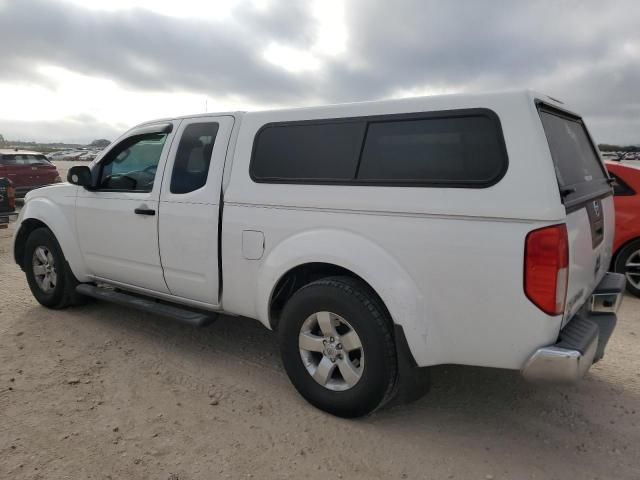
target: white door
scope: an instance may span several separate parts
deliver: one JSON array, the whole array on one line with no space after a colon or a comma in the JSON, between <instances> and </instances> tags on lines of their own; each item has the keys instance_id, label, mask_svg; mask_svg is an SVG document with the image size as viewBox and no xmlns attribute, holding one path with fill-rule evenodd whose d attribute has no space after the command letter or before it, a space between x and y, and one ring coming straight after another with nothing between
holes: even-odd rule
<instances>
[{"instance_id":1,"label":"white door","mask_svg":"<svg viewBox=\"0 0 640 480\"><path fill-rule=\"evenodd\" d=\"M234 120L233 116L211 116L184 119L178 129L170 151L163 179L159 210L159 243L161 259L165 280L171 294L211 306L218 306L219 300L218 230L222 179L227 148Z\"/></svg>"},{"instance_id":2,"label":"white door","mask_svg":"<svg viewBox=\"0 0 640 480\"><path fill-rule=\"evenodd\" d=\"M135 130L111 149L92 169L95 186L91 190L81 189L76 200L76 224L80 246L87 268L94 277L168 294L168 289L163 277L158 248L158 207L162 173L167 153L171 144L173 124L163 124Z\"/></svg>"}]
</instances>

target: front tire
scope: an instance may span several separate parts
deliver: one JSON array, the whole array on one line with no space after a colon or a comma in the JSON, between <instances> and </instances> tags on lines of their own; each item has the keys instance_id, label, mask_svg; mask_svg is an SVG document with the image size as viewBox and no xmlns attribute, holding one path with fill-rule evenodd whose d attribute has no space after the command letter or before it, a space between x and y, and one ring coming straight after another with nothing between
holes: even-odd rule
<instances>
[{"instance_id":1,"label":"front tire","mask_svg":"<svg viewBox=\"0 0 640 480\"><path fill-rule=\"evenodd\" d=\"M303 287L292 296L283 309L279 330L282 361L289 377L297 391L310 403L320 409L340 417L352 418L369 414L386 403L392 398L397 375L397 361L395 345L392 334L391 320L375 294L363 283L348 277L331 277L318 280Z\"/></svg>"},{"instance_id":2,"label":"front tire","mask_svg":"<svg viewBox=\"0 0 640 480\"><path fill-rule=\"evenodd\" d=\"M626 286L628 292L640 298L640 239L636 239L628 244L617 254L614 266L614 271L625 275L627 281Z\"/></svg>"},{"instance_id":3,"label":"front tire","mask_svg":"<svg viewBox=\"0 0 640 480\"><path fill-rule=\"evenodd\" d=\"M76 293L75 288L79 283L71 271L55 237L49 229L43 227L35 230L29 234L25 247L25 255L23 263L28 283L32 294L40 304L48 308L59 309L72 305L83 303L84 297Z\"/></svg>"}]
</instances>

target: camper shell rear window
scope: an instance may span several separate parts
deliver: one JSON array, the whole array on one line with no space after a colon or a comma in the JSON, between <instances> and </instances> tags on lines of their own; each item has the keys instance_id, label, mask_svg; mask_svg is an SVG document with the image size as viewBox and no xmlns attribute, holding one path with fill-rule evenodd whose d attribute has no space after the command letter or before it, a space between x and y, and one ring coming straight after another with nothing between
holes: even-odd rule
<instances>
[{"instance_id":1,"label":"camper shell rear window","mask_svg":"<svg viewBox=\"0 0 640 480\"><path fill-rule=\"evenodd\" d=\"M592 141L581 118L544 104L539 104L538 109L553 161L558 184L565 203L573 204L597 196L601 196L611 192L606 172Z\"/></svg>"}]
</instances>

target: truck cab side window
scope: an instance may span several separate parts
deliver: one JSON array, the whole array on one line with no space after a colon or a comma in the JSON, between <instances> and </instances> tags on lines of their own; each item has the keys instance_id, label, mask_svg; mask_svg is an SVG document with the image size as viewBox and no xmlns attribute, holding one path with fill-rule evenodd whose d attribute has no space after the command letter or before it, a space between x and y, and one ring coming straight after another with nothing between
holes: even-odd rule
<instances>
[{"instance_id":1,"label":"truck cab side window","mask_svg":"<svg viewBox=\"0 0 640 480\"><path fill-rule=\"evenodd\" d=\"M106 190L148 192L152 190L158 164L167 134L149 134L129 138L125 140L112 151L100 165L100 176L98 184L98 190Z\"/></svg>"},{"instance_id":2,"label":"truck cab side window","mask_svg":"<svg viewBox=\"0 0 640 480\"><path fill-rule=\"evenodd\" d=\"M219 124L214 122L196 123L187 126L184 130L176 153L171 180L170 191L174 194L183 194L191 192L203 187L206 183L208 175L211 159Z\"/></svg>"}]
</instances>

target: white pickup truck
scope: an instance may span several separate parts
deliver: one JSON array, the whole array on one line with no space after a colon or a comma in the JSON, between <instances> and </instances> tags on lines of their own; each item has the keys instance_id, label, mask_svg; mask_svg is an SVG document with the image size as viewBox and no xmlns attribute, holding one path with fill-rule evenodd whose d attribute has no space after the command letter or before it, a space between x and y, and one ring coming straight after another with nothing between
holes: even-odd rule
<instances>
[{"instance_id":1,"label":"white pickup truck","mask_svg":"<svg viewBox=\"0 0 640 480\"><path fill-rule=\"evenodd\" d=\"M441 364L462 364L520 370L527 379L578 380L602 354L614 328L625 277L607 272L612 254L614 211L610 182L593 141L580 117L556 99L526 91L499 94L442 96L270 111L209 114L147 122L125 133L89 166L76 166L69 170L68 182L28 193L14 241L15 260L24 270L35 299L48 308L62 308L92 297L116 302L202 326L218 312L253 318L279 333L283 364L294 386L314 406L347 418L371 413L400 393L408 397L428 384L421 368Z\"/></svg>"}]
</instances>

